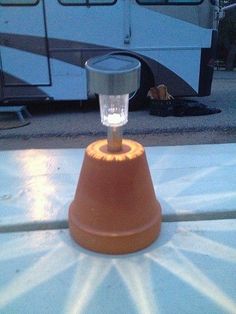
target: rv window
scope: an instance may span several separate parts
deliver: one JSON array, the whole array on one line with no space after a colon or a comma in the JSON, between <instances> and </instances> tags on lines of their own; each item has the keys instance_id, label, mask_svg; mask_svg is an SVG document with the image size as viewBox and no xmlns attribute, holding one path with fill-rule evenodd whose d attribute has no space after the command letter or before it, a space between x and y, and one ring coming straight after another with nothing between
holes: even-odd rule
<instances>
[{"instance_id":1,"label":"rv window","mask_svg":"<svg viewBox=\"0 0 236 314\"><path fill-rule=\"evenodd\" d=\"M34 5L38 3L40 1L38 0L0 0L0 5Z\"/></svg>"},{"instance_id":2,"label":"rv window","mask_svg":"<svg viewBox=\"0 0 236 314\"><path fill-rule=\"evenodd\" d=\"M168 5L177 4L185 4L189 5L194 4L199 4L204 1L202 0L136 0L139 4L148 5L164 4Z\"/></svg>"},{"instance_id":3,"label":"rv window","mask_svg":"<svg viewBox=\"0 0 236 314\"><path fill-rule=\"evenodd\" d=\"M59 0L60 3L66 5L108 5L113 4L118 0Z\"/></svg>"}]
</instances>

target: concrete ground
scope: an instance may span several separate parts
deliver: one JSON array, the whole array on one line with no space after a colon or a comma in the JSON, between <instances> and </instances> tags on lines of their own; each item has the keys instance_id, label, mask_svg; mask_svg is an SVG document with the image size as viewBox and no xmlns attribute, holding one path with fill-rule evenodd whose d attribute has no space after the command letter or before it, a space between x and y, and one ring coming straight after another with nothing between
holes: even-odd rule
<instances>
[{"instance_id":1,"label":"concrete ground","mask_svg":"<svg viewBox=\"0 0 236 314\"><path fill-rule=\"evenodd\" d=\"M221 113L212 115L188 117L160 117L150 115L148 110L129 113L129 122L124 128L125 136L140 141L144 146L161 145L172 145L195 144L236 142L236 71L215 71L214 76L211 96L199 98L193 98L210 107L222 109ZM29 125L19 128L4 130L0 130L0 150L32 148L53 148L84 147L90 142L97 138L105 137L106 129L100 122L99 111L95 108L90 107L88 103L84 103L82 108L79 103L68 108L64 104L50 109L46 108L36 108L37 104L28 108L32 115Z\"/></svg>"}]
</instances>

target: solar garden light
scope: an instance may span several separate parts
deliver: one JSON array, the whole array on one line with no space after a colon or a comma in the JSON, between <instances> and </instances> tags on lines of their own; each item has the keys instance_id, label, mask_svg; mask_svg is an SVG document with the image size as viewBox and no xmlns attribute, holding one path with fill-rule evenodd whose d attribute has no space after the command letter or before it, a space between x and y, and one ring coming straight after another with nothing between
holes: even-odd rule
<instances>
[{"instance_id":1,"label":"solar garden light","mask_svg":"<svg viewBox=\"0 0 236 314\"><path fill-rule=\"evenodd\" d=\"M129 94L136 91L139 87L140 81L140 63L137 59L116 55L110 55L91 59L86 62L86 66L88 78L88 90L99 95L100 110L101 120L102 124L108 127L107 135L108 143L108 150L112 152L117 152L121 150L122 146L122 126L128 122L128 114Z\"/></svg>"},{"instance_id":2,"label":"solar garden light","mask_svg":"<svg viewBox=\"0 0 236 314\"><path fill-rule=\"evenodd\" d=\"M161 207L156 198L143 146L137 142L122 138L122 128L128 121L128 112L129 94L136 91L139 87L140 81L140 63L137 59L121 55L106 55L101 57L93 58L86 62L86 67L89 91L99 95L101 122L108 128L107 135L107 140L99 140L90 144L86 149L83 163L74 199L69 207L69 226L71 234L77 243L86 248L94 251L111 254L122 254L137 251L151 244L159 236L161 221Z\"/></svg>"}]
</instances>

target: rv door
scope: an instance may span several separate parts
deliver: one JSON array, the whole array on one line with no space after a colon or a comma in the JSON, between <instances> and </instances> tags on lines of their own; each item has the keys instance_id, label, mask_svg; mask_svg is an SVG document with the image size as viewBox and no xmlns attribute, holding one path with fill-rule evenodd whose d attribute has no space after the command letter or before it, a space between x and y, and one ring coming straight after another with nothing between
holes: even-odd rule
<instances>
[{"instance_id":1,"label":"rv door","mask_svg":"<svg viewBox=\"0 0 236 314\"><path fill-rule=\"evenodd\" d=\"M48 54L46 32L46 27L43 0L0 0L0 7L1 11L0 22L1 63L2 71L2 81L3 89L21 87L21 90L24 87L48 85L50 84L50 75Z\"/></svg>"}]
</instances>

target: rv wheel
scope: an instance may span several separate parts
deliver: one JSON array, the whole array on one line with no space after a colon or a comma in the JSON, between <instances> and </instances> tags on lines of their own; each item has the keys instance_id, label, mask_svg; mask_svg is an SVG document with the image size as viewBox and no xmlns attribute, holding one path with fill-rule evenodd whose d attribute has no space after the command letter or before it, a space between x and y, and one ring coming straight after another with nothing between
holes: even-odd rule
<instances>
[{"instance_id":1,"label":"rv wheel","mask_svg":"<svg viewBox=\"0 0 236 314\"><path fill-rule=\"evenodd\" d=\"M131 94L130 93L129 110L132 111L139 110L147 108L148 104L147 99L147 94L150 88L154 85L154 81L153 76L150 70L146 64L142 63L141 68L141 73L140 88L135 92Z\"/></svg>"}]
</instances>

